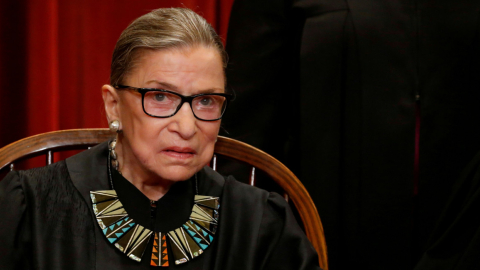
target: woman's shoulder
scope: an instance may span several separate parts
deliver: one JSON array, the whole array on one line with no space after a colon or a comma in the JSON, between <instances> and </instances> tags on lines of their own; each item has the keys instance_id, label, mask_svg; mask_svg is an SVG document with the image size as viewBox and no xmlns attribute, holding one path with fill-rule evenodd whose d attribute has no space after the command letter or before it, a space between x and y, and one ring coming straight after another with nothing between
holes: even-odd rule
<instances>
[{"instance_id":1,"label":"woman's shoulder","mask_svg":"<svg viewBox=\"0 0 480 270\"><path fill-rule=\"evenodd\" d=\"M83 216L87 213L86 206L78 193L71 180L69 174L65 161L63 160L47 166L25 170L11 171L0 183L0 201L5 204L10 205L22 205L23 207L30 208L30 214L43 220L55 223L54 221L72 214L79 215L80 212ZM71 213L59 215L54 214L60 209L73 209ZM57 224L64 224L61 221ZM82 224L86 222L81 222L77 224ZM76 218L71 219L76 221Z\"/></svg>"},{"instance_id":2,"label":"woman's shoulder","mask_svg":"<svg viewBox=\"0 0 480 270\"><path fill-rule=\"evenodd\" d=\"M236 205L242 205L242 207L250 208L254 208L258 210L262 209L264 211L283 211L287 208L289 208L288 204L282 196L275 192L268 191L264 189L244 183L235 179L233 176L226 176L225 178L224 196L234 203Z\"/></svg>"},{"instance_id":3,"label":"woman's shoulder","mask_svg":"<svg viewBox=\"0 0 480 270\"><path fill-rule=\"evenodd\" d=\"M230 175L225 177L225 181L226 187L230 189L239 195L246 198L257 197L264 198L269 195L269 192L263 189L253 186L250 185L237 180L235 177Z\"/></svg>"},{"instance_id":4,"label":"woman's shoulder","mask_svg":"<svg viewBox=\"0 0 480 270\"><path fill-rule=\"evenodd\" d=\"M37 183L42 183L43 185L47 185L54 182L58 179L68 177L68 172L65 161L63 160L43 167L39 167L25 170L18 170L9 172L1 182L5 185L14 183L21 184L26 184L26 186L37 185Z\"/></svg>"},{"instance_id":5,"label":"woman's shoulder","mask_svg":"<svg viewBox=\"0 0 480 270\"><path fill-rule=\"evenodd\" d=\"M203 171L199 179L201 185L209 188L214 187L223 189L223 193L227 192L227 196L233 196L243 199L264 198L268 197L269 193L268 191L246 184L235 179L235 177L231 175L226 176L219 173L211 168L207 166L202 169ZM224 196L225 194L221 195Z\"/></svg>"},{"instance_id":6,"label":"woman's shoulder","mask_svg":"<svg viewBox=\"0 0 480 270\"><path fill-rule=\"evenodd\" d=\"M30 201L35 200L44 199L55 194L62 196L61 194L67 194L72 192L74 188L71 182L66 164L64 160L46 166L24 170L13 171L6 175L6 176L0 183L0 193L12 193L10 191L16 190L21 193Z\"/></svg>"},{"instance_id":7,"label":"woman's shoulder","mask_svg":"<svg viewBox=\"0 0 480 270\"><path fill-rule=\"evenodd\" d=\"M68 172L65 160L61 160L61 161L56 162L46 166L40 167L24 170L19 170L18 172L19 176L21 176L28 179L36 179L51 178L51 176L56 175L68 174Z\"/></svg>"},{"instance_id":8,"label":"woman's shoulder","mask_svg":"<svg viewBox=\"0 0 480 270\"><path fill-rule=\"evenodd\" d=\"M237 180L233 175L225 176L220 174L209 167L204 167L202 175L199 180L202 184L202 190L207 190L208 194L221 197L222 204L232 205L238 208L250 209L254 207L257 211L261 209L269 211L274 209L277 210L288 208L288 203L277 192L272 192L253 186L247 184ZM203 176L205 176L206 181L202 181L204 180Z\"/></svg>"},{"instance_id":9,"label":"woman's shoulder","mask_svg":"<svg viewBox=\"0 0 480 270\"><path fill-rule=\"evenodd\" d=\"M106 153L108 153L107 142L98 145L90 149L79 153L73 156L46 166L24 170L18 170L10 172L0 182L0 192L7 190L17 189L25 191L25 195L33 195L36 197L49 194L57 194L61 196L66 193L70 194L77 191L85 193L82 187L99 182L98 177L106 177Z\"/></svg>"},{"instance_id":10,"label":"woman's shoulder","mask_svg":"<svg viewBox=\"0 0 480 270\"><path fill-rule=\"evenodd\" d=\"M88 161L97 161L95 158L107 150L107 141L96 146L89 150L81 152L65 160L61 160L46 166L23 170L17 170L9 172L1 182L25 182L34 183L41 182L44 184L54 182L59 179L64 179L69 176L69 167L67 163L84 165L82 167L89 167L82 164Z\"/></svg>"}]
</instances>

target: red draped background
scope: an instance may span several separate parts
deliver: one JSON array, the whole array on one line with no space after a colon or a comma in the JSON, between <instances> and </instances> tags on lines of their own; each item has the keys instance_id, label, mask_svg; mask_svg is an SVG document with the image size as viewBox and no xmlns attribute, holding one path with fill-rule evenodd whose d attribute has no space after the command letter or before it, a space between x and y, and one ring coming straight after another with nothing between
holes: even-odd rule
<instances>
[{"instance_id":1,"label":"red draped background","mask_svg":"<svg viewBox=\"0 0 480 270\"><path fill-rule=\"evenodd\" d=\"M107 127L106 118L103 108L100 89L102 85L109 82L109 70L112 52L116 41L121 32L131 21L153 9L164 7L186 7L192 9L207 19L225 40L232 0L144 0L140 1L108 0L16 0L14 1L0 1L0 147L24 137L44 132L63 129L94 127Z\"/></svg>"}]
</instances>

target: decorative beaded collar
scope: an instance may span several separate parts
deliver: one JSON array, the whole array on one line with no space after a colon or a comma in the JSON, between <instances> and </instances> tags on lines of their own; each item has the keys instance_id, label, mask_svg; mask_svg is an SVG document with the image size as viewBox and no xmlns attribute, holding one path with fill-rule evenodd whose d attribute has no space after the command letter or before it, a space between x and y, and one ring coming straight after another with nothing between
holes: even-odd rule
<instances>
[{"instance_id":1,"label":"decorative beaded collar","mask_svg":"<svg viewBox=\"0 0 480 270\"><path fill-rule=\"evenodd\" d=\"M138 224L130 217L124 208L114 189L110 190L91 191L90 195L93 205L93 210L98 224L109 242L131 259L140 262L149 241L152 237L154 242L151 254L151 266L157 266L168 267L172 261L177 265L182 264L199 256L209 247L213 240L217 229L220 203L218 197L199 195L195 195L194 200L194 204L188 221L178 228L166 233L153 231ZM113 189L113 183L111 173L111 163L109 154L107 163L110 183ZM170 250L174 254L169 254Z\"/></svg>"},{"instance_id":2,"label":"decorative beaded collar","mask_svg":"<svg viewBox=\"0 0 480 270\"><path fill-rule=\"evenodd\" d=\"M140 262L149 240L153 236L154 242L151 257L151 266L169 266L171 256L169 256L167 246L170 246L173 253L173 260L175 264L182 264L201 255L208 248L214 237L217 228L218 220L218 212L219 206L218 197L195 195L194 204L189 220L180 227L167 233L158 232L154 232L142 226L129 217L118 197L115 190L105 190L101 191L91 191L90 194L93 205L93 209L98 223L103 233L114 246L133 260Z\"/></svg>"}]
</instances>

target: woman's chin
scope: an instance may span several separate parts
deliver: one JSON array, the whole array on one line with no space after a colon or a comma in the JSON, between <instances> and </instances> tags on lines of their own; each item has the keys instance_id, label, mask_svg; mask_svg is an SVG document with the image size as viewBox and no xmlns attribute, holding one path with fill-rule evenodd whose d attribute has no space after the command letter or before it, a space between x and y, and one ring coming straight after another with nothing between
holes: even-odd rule
<instances>
[{"instance_id":1,"label":"woman's chin","mask_svg":"<svg viewBox=\"0 0 480 270\"><path fill-rule=\"evenodd\" d=\"M162 171L156 172L158 176L162 179L169 181L175 182L184 181L189 179L199 170L192 168L187 168L180 166L176 166L172 168L164 168Z\"/></svg>"}]
</instances>

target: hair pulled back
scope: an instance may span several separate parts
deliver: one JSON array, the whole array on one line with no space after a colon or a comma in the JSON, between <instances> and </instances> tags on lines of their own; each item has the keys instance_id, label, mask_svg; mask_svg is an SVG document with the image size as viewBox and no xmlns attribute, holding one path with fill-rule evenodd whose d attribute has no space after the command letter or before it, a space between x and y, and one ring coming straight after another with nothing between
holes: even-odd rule
<instances>
[{"instance_id":1,"label":"hair pulled back","mask_svg":"<svg viewBox=\"0 0 480 270\"><path fill-rule=\"evenodd\" d=\"M131 71L138 56L138 52L143 49L152 50L181 49L184 48L192 48L196 46L202 46L214 48L219 52L225 70L228 61L228 57L221 40L211 25L202 17L189 9L183 8L160 8L152 11L134 20L121 34L117 42L113 53L111 67L110 84L115 86L122 83L127 74Z\"/></svg>"}]
</instances>

